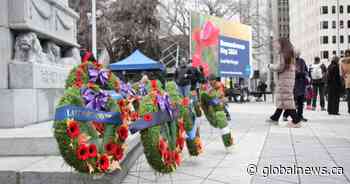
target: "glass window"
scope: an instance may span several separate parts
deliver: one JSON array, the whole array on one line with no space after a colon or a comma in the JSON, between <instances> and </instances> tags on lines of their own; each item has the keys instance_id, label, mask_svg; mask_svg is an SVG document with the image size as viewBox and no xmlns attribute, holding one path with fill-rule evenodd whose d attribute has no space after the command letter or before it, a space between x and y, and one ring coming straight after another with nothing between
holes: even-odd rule
<instances>
[{"instance_id":1,"label":"glass window","mask_svg":"<svg viewBox=\"0 0 350 184\"><path fill-rule=\"evenodd\" d=\"M322 14L328 14L328 7L326 6L322 6L321 11Z\"/></svg>"},{"instance_id":2,"label":"glass window","mask_svg":"<svg viewBox=\"0 0 350 184\"><path fill-rule=\"evenodd\" d=\"M328 21L322 21L321 25L322 23L322 29L328 29Z\"/></svg>"},{"instance_id":3,"label":"glass window","mask_svg":"<svg viewBox=\"0 0 350 184\"><path fill-rule=\"evenodd\" d=\"M339 9L339 13L342 14L344 12L344 8L343 5L340 5Z\"/></svg>"},{"instance_id":4,"label":"glass window","mask_svg":"<svg viewBox=\"0 0 350 184\"><path fill-rule=\"evenodd\" d=\"M332 28L335 29L336 29L336 21L332 21Z\"/></svg>"},{"instance_id":5,"label":"glass window","mask_svg":"<svg viewBox=\"0 0 350 184\"><path fill-rule=\"evenodd\" d=\"M332 14L336 14L336 6L332 6Z\"/></svg>"},{"instance_id":6,"label":"glass window","mask_svg":"<svg viewBox=\"0 0 350 184\"><path fill-rule=\"evenodd\" d=\"M340 43L344 43L344 36L342 34L340 37Z\"/></svg>"},{"instance_id":7,"label":"glass window","mask_svg":"<svg viewBox=\"0 0 350 184\"><path fill-rule=\"evenodd\" d=\"M341 19L339 23L340 29L343 29L344 27L344 21L342 20Z\"/></svg>"},{"instance_id":8,"label":"glass window","mask_svg":"<svg viewBox=\"0 0 350 184\"><path fill-rule=\"evenodd\" d=\"M328 36L322 36L321 39L321 43L324 44L328 44Z\"/></svg>"},{"instance_id":9,"label":"glass window","mask_svg":"<svg viewBox=\"0 0 350 184\"><path fill-rule=\"evenodd\" d=\"M327 51L323 51L322 54L322 58L327 59L329 58L329 52Z\"/></svg>"},{"instance_id":10,"label":"glass window","mask_svg":"<svg viewBox=\"0 0 350 184\"><path fill-rule=\"evenodd\" d=\"M332 53L333 55L337 55L335 54L337 53L334 49Z\"/></svg>"},{"instance_id":11,"label":"glass window","mask_svg":"<svg viewBox=\"0 0 350 184\"><path fill-rule=\"evenodd\" d=\"M336 42L336 36L332 36L332 43L335 44Z\"/></svg>"},{"instance_id":12,"label":"glass window","mask_svg":"<svg viewBox=\"0 0 350 184\"><path fill-rule=\"evenodd\" d=\"M350 5L348 5L347 8L347 13L350 14Z\"/></svg>"},{"instance_id":13,"label":"glass window","mask_svg":"<svg viewBox=\"0 0 350 184\"><path fill-rule=\"evenodd\" d=\"M350 20L348 20L347 23L347 28L350 28Z\"/></svg>"},{"instance_id":14,"label":"glass window","mask_svg":"<svg viewBox=\"0 0 350 184\"><path fill-rule=\"evenodd\" d=\"M350 35L348 35L348 42L350 45Z\"/></svg>"},{"instance_id":15,"label":"glass window","mask_svg":"<svg viewBox=\"0 0 350 184\"><path fill-rule=\"evenodd\" d=\"M344 50L341 50L341 56L345 55L344 54Z\"/></svg>"}]
</instances>

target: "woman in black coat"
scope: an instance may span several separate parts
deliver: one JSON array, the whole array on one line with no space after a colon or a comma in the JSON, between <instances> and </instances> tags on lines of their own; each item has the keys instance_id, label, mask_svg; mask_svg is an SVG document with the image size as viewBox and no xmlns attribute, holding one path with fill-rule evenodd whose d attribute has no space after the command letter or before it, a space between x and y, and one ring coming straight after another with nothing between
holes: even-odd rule
<instances>
[{"instance_id":1,"label":"woman in black coat","mask_svg":"<svg viewBox=\"0 0 350 184\"><path fill-rule=\"evenodd\" d=\"M327 107L328 114L333 115L339 115L339 109L340 97L342 86L339 68L339 59L338 57L334 57L333 56L332 61L327 70L327 81L328 87L327 85L328 95L328 109Z\"/></svg>"}]
</instances>

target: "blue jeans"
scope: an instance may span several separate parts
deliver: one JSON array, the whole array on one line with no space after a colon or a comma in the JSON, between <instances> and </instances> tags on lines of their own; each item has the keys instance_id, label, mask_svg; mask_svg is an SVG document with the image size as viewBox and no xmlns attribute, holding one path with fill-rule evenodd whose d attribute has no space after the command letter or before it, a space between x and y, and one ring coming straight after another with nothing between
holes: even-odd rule
<instances>
[{"instance_id":1,"label":"blue jeans","mask_svg":"<svg viewBox=\"0 0 350 184\"><path fill-rule=\"evenodd\" d=\"M185 86L177 86L177 88L179 92L182 96L187 97L190 95L190 89L191 85L187 85Z\"/></svg>"}]
</instances>

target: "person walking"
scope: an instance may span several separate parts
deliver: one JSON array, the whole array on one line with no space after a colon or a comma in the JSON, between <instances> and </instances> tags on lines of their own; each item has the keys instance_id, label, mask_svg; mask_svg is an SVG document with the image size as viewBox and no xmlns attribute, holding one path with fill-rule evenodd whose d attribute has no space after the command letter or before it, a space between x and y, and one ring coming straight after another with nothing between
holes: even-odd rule
<instances>
[{"instance_id":1,"label":"person walking","mask_svg":"<svg viewBox=\"0 0 350 184\"><path fill-rule=\"evenodd\" d=\"M329 115L339 115L339 110L340 96L342 88L342 84L340 75L339 64L339 58L335 56L334 58L333 56L331 63L328 67L327 72L327 79L328 105L327 110Z\"/></svg>"},{"instance_id":2,"label":"person walking","mask_svg":"<svg viewBox=\"0 0 350 184\"><path fill-rule=\"evenodd\" d=\"M294 98L297 109L297 113L302 122L306 122L308 121L303 115L304 106L306 89L307 84L308 70L307 66L304 60L299 56L301 55L300 51L296 51L296 61L295 65L296 71L295 77L294 94ZM288 118L289 115L286 110L283 116L284 117L284 121L288 121L287 117Z\"/></svg>"},{"instance_id":3,"label":"person walking","mask_svg":"<svg viewBox=\"0 0 350 184\"><path fill-rule=\"evenodd\" d=\"M278 42L274 42L275 46L279 51L280 58L276 64L269 64L268 67L270 70L277 73L276 90L276 110L274 114L266 121L278 124L279 119L284 109L292 118L292 123L288 123L288 127L293 128L301 128L300 122L300 118L297 113L295 109L294 96L293 92L295 80L295 55L293 50L293 46L288 39L284 38L279 38Z\"/></svg>"},{"instance_id":4,"label":"person walking","mask_svg":"<svg viewBox=\"0 0 350 184\"><path fill-rule=\"evenodd\" d=\"M326 74L327 70L324 64L322 63L321 62L319 57L315 57L314 64L311 65L310 71L312 82L314 93L312 104L312 110L316 111L317 99L319 93L320 98L320 102L321 110L323 111L327 110L325 108L325 90Z\"/></svg>"},{"instance_id":5,"label":"person walking","mask_svg":"<svg viewBox=\"0 0 350 184\"><path fill-rule=\"evenodd\" d=\"M185 60L182 60L181 64L180 62L180 67L176 69L174 77L175 77L175 81L177 85L178 89L179 92L182 96L187 97L190 95L191 79L190 80L191 74L191 72L190 68L187 67Z\"/></svg>"},{"instance_id":6,"label":"person walking","mask_svg":"<svg viewBox=\"0 0 350 184\"><path fill-rule=\"evenodd\" d=\"M343 78L345 82L346 93L347 95L348 113L350 114L350 50L346 50L345 53L345 57L341 59L340 64L340 74Z\"/></svg>"}]
</instances>

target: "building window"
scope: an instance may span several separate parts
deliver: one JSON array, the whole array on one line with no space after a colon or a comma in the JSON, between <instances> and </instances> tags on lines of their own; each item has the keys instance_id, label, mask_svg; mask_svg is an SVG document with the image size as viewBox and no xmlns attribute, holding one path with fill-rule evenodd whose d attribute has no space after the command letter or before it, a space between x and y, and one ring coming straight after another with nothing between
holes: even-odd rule
<instances>
[{"instance_id":1,"label":"building window","mask_svg":"<svg viewBox=\"0 0 350 184\"><path fill-rule=\"evenodd\" d=\"M336 42L336 36L332 36L332 43L335 44Z\"/></svg>"},{"instance_id":2,"label":"building window","mask_svg":"<svg viewBox=\"0 0 350 184\"><path fill-rule=\"evenodd\" d=\"M321 44L328 44L328 36L322 36L321 39Z\"/></svg>"},{"instance_id":3,"label":"building window","mask_svg":"<svg viewBox=\"0 0 350 184\"><path fill-rule=\"evenodd\" d=\"M344 36L342 34L340 37L340 43L344 43Z\"/></svg>"},{"instance_id":4,"label":"building window","mask_svg":"<svg viewBox=\"0 0 350 184\"><path fill-rule=\"evenodd\" d=\"M344 56L344 50L341 50L341 56Z\"/></svg>"},{"instance_id":5,"label":"building window","mask_svg":"<svg viewBox=\"0 0 350 184\"><path fill-rule=\"evenodd\" d=\"M322 53L321 54L323 59L328 59L329 57L329 52L327 51L322 51Z\"/></svg>"},{"instance_id":6,"label":"building window","mask_svg":"<svg viewBox=\"0 0 350 184\"><path fill-rule=\"evenodd\" d=\"M322 14L328 14L328 7L326 6L322 6L321 11Z\"/></svg>"},{"instance_id":7,"label":"building window","mask_svg":"<svg viewBox=\"0 0 350 184\"><path fill-rule=\"evenodd\" d=\"M321 26L322 24L321 28L324 29L328 29L328 21L322 21Z\"/></svg>"},{"instance_id":8,"label":"building window","mask_svg":"<svg viewBox=\"0 0 350 184\"><path fill-rule=\"evenodd\" d=\"M336 14L336 6L332 6L332 14Z\"/></svg>"},{"instance_id":9,"label":"building window","mask_svg":"<svg viewBox=\"0 0 350 184\"><path fill-rule=\"evenodd\" d=\"M336 21L332 21L332 28L335 29L336 29Z\"/></svg>"},{"instance_id":10,"label":"building window","mask_svg":"<svg viewBox=\"0 0 350 184\"><path fill-rule=\"evenodd\" d=\"M350 35L348 35L348 42L350 45Z\"/></svg>"},{"instance_id":11,"label":"building window","mask_svg":"<svg viewBox=\"0 0 350 184\"><path fill-rule=\"evenodd\" d=\"M342 20L341 19L339 23L340 29L343 29L344 27L344 21Z\"/></svg>"},{"instance_id":12,"label":"building window","mask_svg":"<svg viewBox=\"0 0 350 184\"><path fill-rule=\"evenodd\" d=\"M340 5L339 9L339 13L342 14L344 12L344 8L343 5Z\"/></svg>"},{"instance_id":13,"label":"building window","mask_svg":"<svg viewBox=\"0 0 350 184\"><path fill-rule=\"evenodd\" d=\"M347 23L347 28L350 28L350 20L348 20Z\"/></svg>"},{"instance_id":14,"label":"building window","mask_svg":"<svg viewBox=\"0 0 350 184\"><path fill-rule=\"evenodd\" d=\"M337 53L334 49L332 53L334 55L336 55Z\"/></svg>"},{"instance_id":15,"label":"building window","mask_svg":"<svg viewBox=\"0 0 350 184\"><path fill-rule=\"evenodd\" d=\"M347 8L347 13L350 14L350 5L348 5Z\"/></svg>"}]
</instances>

